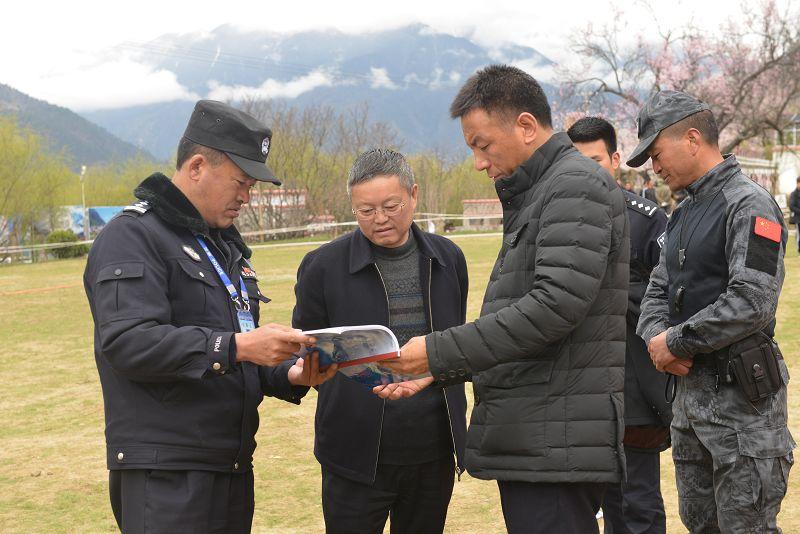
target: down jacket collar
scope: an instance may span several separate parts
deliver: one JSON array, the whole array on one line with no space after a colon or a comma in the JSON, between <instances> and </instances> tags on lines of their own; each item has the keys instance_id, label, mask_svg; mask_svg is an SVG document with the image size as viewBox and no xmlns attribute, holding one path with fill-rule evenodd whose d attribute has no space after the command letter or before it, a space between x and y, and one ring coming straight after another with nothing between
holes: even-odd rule
<instances>
[{"instance_id":1,"label":"down jacket collar","mask_svg":"<svg viewBox=\"0 0 800 534\"><path fill-rule=\"evenodd\" d=\"M531 157L516 169L514 173L509 176L499 179L494 183L499 198L504 206L516 204L515 200L537 183L554 162L567 150L573 147L571 140L566 133L560 132L553 135L550 139L537 149Z\"/></svg>"}]
</instances>

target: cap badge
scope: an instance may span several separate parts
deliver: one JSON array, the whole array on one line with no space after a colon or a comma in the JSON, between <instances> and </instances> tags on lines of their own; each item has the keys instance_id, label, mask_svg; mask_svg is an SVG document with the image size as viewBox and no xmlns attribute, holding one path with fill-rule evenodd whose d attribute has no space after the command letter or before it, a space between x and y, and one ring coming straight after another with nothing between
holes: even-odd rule
<instances>
[{"instance_id":1,"label":"cap badge","mask_svg":"<svg viewBox=\"0 0 800 534\"><path fill-rule=\"evenodd\" d=\"M268 155L270 144L270 139L271 138L267 137L262 141L261 149L262 153L265 157Z\"/></svg>"},{"instance_id":2,"label":"cap badge","mask_svg":"<svg viewBox=\"0 0 800 534\"><path fill-rule=\"evenodd\" d=\"M187 245L183 245L182 248L183 252L187 254L190 258L199 263L201 259L199 254L191 247Z\"/></svg>"}]
</instances>

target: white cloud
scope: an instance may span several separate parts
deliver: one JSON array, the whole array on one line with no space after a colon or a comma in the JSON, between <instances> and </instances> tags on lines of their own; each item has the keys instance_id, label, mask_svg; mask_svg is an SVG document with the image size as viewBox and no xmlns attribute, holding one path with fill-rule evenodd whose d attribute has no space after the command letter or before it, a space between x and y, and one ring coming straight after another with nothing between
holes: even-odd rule
<instances>
[{"instance_id":1,"label":"white cloud","mask_svg":"<svg viewBox=\"0 0 800 534\"><path fill-rule=\"evenodd\" d=\"M551 59L562 64L574 59L568 40L590 22L598 26L613 22L617 7L624 7L630 30L621 34L622 41L627 44L640 32L656 34L655 17L661 29L677 29L692 19L707 31L717 31L724 19L741 13L740 0L713 0L699 3L686 0L656 4L650 10L640 2L624 3L619 0L576 0L561 3L521 2L517 0L495 0L490 3L464 2L460 0L409 0L366 10L363 0L315 3L313 10L304 2L272 3L269 17L253 17L252 3L241 0L227 0L225 13L220 16L218 1L196 0L188 11L183 3L158 0L141 0L121 17L117 3L104 0L80 0L76 2L45 2L41 0L13 2L13 9L0 35L0 81L34 96L61 105L89 109L193 97L169 72L157 70L120 58L118 44L127 41L145 43L167 33L209 33L222 24L254 30L264 30L284 33L313 29L332 28L351 33L373 32L417 22L429 25L431 30L469 37L484 46L499 48L511 41L517 45L532 46ZM313 78L282 83L275 80L269 88L284 94L302 94L304 84L312 84ZM382 76L380 71L371 75L371 81L385 87L402 83ZM793 0L778 0L779 9L784 10ZM228 92L261 89L229 87ZM534 72L544 81L548 72ZM332 83L322 75L316 82ZM337 78L336 84L349 82Z\"/></svg>"},{"instance_id":2,"label":"white cloud","mask_svg":"<svg viewBox=\"0 0 800 534\"><path fill-rule=\"evenodd\" d=\"M537 81L545 83L557 83L557 74L555 66L550 64L543 64L536 60L519 60L511 63L512 65L517 67L534 77Z\"/></svg>"},{"instance_id":3,"label":"white cloud","mask_svg":"<svg viewBox=\"0 0 800 534\"><path fill-rule=\"evenodd\" d=\"M456 71L451 71L446 76L443 69L439 68L435 68L433 72L433 76L428 85L430 89L435 90L448 86L453 86L457 85L461 79L461 75Z\"/></svg>"},{"instance_id":4,"label":"white cloud","mask_svg":"<svg viewBox=\"0 0 800 534\"><path fill-rule=\"evenodd\" d=\"M435 90L441 88L442 82L443 69L436 67L432 73L433 77L429 83L429 88Z\"/></svg>"},{"instance_id":5,"label":"white cloud","mask_svg":"<svg viewBox=\"0 0 800 534\"><path fill-rule=\"evenodd\" d=\"M208 98L218 100L241 100L245 98L293 98L319 87L332 86L334 82L333 77L328 71L321 69L316 69L306 75L295 78L287 82L282 82L271 78L264 81L261 85L256 87L240 85L222 85L214 80L210 81Z\"/></svg>"},{"instance_id":6,"label":"white cloud","mask_svg":"<svg viewBox=\"0 0 800 534\"><path fill-rule=\"evenodd\" d=\"M370 69L371 73L371 88L376 89L381 88L393 90L399 88L389 77L387 69L371 67Z\"/></svg>"},{"instance_id":7,"label":"white cloud","mask_svg":"<svg viewBox=\"0 0 800 534\"><path fill-rule=\"evenodd\" d=\"M39 78L30 92L35 97L64 106L77 111L83 111L113 108L175 100L194 100L199 97L181 85L173 72L154 68L124 57L61 71L47 73ZM26 91L24 84L20 89Z\"/></svg>"}]
</instances>

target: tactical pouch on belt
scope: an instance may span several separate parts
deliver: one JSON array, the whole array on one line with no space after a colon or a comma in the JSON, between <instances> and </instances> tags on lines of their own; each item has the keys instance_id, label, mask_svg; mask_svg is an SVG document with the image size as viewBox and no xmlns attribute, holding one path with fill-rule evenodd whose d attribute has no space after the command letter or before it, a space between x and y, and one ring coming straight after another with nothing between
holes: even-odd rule
<instances>
[{"instance_id":1,"label":"tactical pouch on belt","mask_svg":"<svg viewBox=\"0 0 800 534\"><path fill-rule=\"evenodd\" d=\"M780 389L782 382L778 360L783 358L777 343L771 338L762 332L758 332L730 346L730 352L729 369L745 395L752 403L765 398L775 393Z\"/></svg>"}]
</instances>

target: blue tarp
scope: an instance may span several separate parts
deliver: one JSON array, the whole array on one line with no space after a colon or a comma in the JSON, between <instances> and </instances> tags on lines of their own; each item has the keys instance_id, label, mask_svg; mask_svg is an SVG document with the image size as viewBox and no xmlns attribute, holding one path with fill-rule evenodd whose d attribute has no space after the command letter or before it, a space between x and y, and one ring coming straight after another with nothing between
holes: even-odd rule
<instances>
[{"instance_id":1,"label":"blue tarp","mask_svg":"<svg viewBox=\"0 0 800 534\"><path fill-rule=\"evenodd\" d=\"M88 208L91 235L94 235L117 214L125 207L123 206L100 206ZM83 239L83 218L84 218L82 206L68 206L70 227L68 229Z\"/></svg>"}]
</instances>

